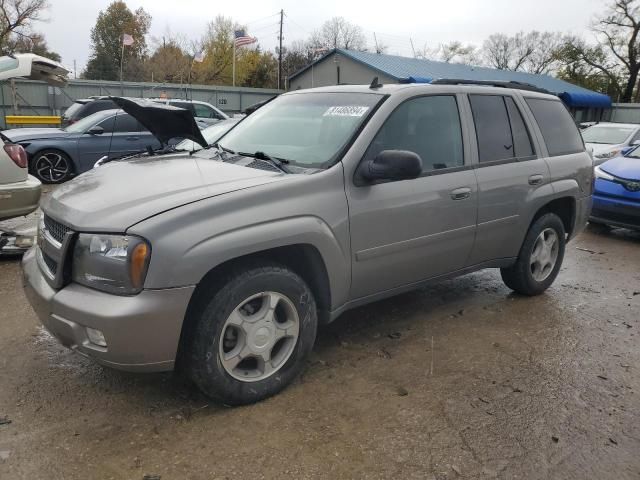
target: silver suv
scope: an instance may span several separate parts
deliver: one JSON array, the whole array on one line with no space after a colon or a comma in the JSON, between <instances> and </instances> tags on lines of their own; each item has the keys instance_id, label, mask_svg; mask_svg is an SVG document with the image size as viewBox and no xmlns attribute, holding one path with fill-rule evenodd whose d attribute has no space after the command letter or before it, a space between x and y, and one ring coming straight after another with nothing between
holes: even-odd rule
<instances>
[{"instance_id":1,"label":"silver suv","mask_svg":"<svg viewBox=\"0 0 640 480\"><path fill-rule=\"evenodd\" d=\"M369 86L338 86L291 92L278 97L242 120L214 145L191 154L110 162L63 185L45 202L38 243L22 260L27 294L42 322L63 344L112 368L141 371L171 370L179 364L206 394L230 405L259 401L281 390L300 372L313 346L318 326L331 321L348 309L446 278L485 268L499 268L506 285L523 296L543 293L558 275L567 241L583 229L590 209L593 184L592 161L570 114L558 98L518 85L486 86L444 82L422 85Z\"/></svg>"}]
</instances>

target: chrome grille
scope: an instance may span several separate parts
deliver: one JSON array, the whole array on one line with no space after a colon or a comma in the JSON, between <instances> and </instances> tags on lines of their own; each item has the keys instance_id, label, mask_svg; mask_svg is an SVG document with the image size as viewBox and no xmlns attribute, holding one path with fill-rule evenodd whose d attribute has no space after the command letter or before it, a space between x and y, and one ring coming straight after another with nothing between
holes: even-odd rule
<instances>
[{"instance_id":1,"label":"chrome grille","mask_svg":"<svg viewBox=\"0 0 640 480\"><path fill-rule=\"evenodd\" d=\"M44 215L44 225L50 236L60 243L62 243L67 232L71 230L69 228L46 215Z\"/></svg>"},{"instance_id":2,"label":"chrome grille","mask_svg":"<svg viewBox=\"0 0 640 480\"><path fill-rule=\"evenodd\" d=\"M44 252L42 252L42 257L44 262L52 275L55 276L57 272L57 268L58 266L56 262Z\"/></svg>"}]
</instances>

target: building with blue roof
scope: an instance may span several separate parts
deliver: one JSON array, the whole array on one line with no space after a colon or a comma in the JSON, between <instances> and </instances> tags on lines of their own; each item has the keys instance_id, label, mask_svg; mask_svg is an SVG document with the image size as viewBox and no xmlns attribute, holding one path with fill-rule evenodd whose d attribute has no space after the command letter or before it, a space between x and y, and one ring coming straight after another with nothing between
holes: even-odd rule
<instances>
[{"instance_id":1,"label":"building with blue roof","mask_svg":"<svg viewBox=\"0 0 640 480\"><path fill-rule=\"evenodd\" d=\"M518 72L459 64L342 49L335 49L328 52L316 61L289 77L288 82L289 90L341 84L368 84L376 75L381 83L428 83L433 80L445 78L454 79L527 83L546 90L560 97L570 109L578 121L602 120L605 111L611 109L612 103L609 96L580 87L549 75Z\"/></svg>"}]
</instances>

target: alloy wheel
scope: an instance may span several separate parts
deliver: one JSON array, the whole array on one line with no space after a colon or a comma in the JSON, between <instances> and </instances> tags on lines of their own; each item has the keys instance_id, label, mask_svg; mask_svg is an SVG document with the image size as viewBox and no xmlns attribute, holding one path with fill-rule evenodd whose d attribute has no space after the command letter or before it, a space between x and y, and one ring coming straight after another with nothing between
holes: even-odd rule
<instances>
[{"instance_id":1,"label":"alloy wheel","mask_svg":"<svg viewBox=\"0 0 640 480\"><path fill-rule=\"evenodd\" d=\"M538 282L541 282L548 278L555 266L558 258L559 248L559 237L555 230L551 228L545 228L539 235L534 243L530 259L530 265L532 277Z\"/></svg>"},{"instance_id":2,"label":"alloy wheel","mask_svg":"<svg viewBox=\"0 0 640 480\"><path fill-rule=\"evenodd\" d=\"M67 159L61 154L54 152L48 152L39 155L34 165L34 169L38 176L40 178L48 182L55 183L65 178L69 172L69 165Z\"/></svg>"},{"instance_id":3,"label":"alloy wheel","mask_svg":"<svg viewBox=\"0 0 640 480\"><path fill-rule=\"evenodd\" d=\"M282 368L293 352L298 340L300 325L298 313L292 301L280 293L269 291L256 294L242 301L232 312L224 323L219 344L219 360L226 372L236 379L247 382L260 381L272 375Z\"/></svg>"}]
</instances>

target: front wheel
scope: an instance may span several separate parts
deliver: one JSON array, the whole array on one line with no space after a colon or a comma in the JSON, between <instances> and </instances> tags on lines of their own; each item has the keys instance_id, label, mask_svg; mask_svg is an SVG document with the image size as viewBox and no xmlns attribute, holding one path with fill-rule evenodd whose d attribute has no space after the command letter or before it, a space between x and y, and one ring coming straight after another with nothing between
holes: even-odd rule
<instances>
[{"instance_id":1,"label":"front wheel","mask_svg":"<svg viewBox=\"0 0 640 480\"><path fill-rule=\"evenodd\" d=\"M39 151L33 158L32 165L32 172L42 183L49 184L54 184L61 183L69 179L73 173L72 162L68 155L58 150L50 149Z\"/></svg>"},{"instance_id":2,"label":"front wheel","mask_svg":"<svg viewBox=\"0 0 640 480\"><path fill-rule=\"evenodd\" d=\"M290 383L302 370L315 341L317 322L316 305L312 293L302 278L285 267L276 264L249 268L235 273L219 286L202 287L216 290L202 293L209 298L199 303L193 311L195 325L187 345L188 370L191 378L205 394L226 404L237 405L252 403L274 395Z\"/></svg>"},{"instance_id":3,"label":"front wheel","mask_svg":"<svg viewBox=\"0 0 640 480\"><path fill-rule=\"evenodd\" d=\"M507 286L518 293L529 296L540 295L553 283L560 269L565 252L566 236L563 223L557 215L552 213L547 213L536 220L531 226L526 236L515 264L510 267L501 269L501 275L504 282Z\"/></svg>"}]
</instances>

